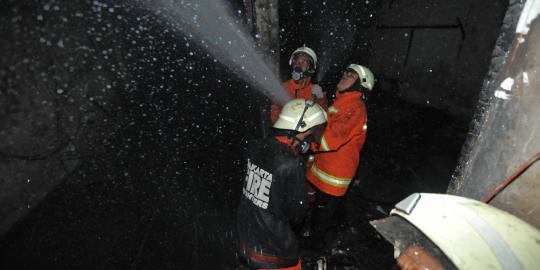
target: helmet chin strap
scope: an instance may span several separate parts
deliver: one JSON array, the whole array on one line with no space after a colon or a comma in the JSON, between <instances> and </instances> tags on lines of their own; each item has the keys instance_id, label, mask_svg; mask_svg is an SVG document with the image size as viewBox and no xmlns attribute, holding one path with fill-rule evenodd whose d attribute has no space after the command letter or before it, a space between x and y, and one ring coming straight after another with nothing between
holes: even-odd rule
<instances>
[{"instance_id":1,"label":"helmet chin strap","mask_svg":"<svg viewBox=\"0 0 540 270\"><path fill-rule=\"evenodd\" d=\"M295 147L299 154L306 154L310 149L312 138L309 134L308 136L305 136L304 139L301 140L299 139L295 136L292 137L291 145L294 145L295 140L298 144Z\"/></svg>"},{"instance_id":2,"label":"helmet chin strap","mask_svg":"<svg viewBox=\"0 0 540 270\"><path fill-rule=\"evenodd\" d=\"M306 126L304 119L305 114L307 110L315 105L314 101L306 100L304 109L294 130L289 133L288 138L291 139L291 145L294 145L294 141L298 142L297 148L298 152L302 153L302 154L306 153L309 149L310 143L311 143L307 137L301 140L300 140L295 136L298 134L298 130Z\"/></svg>"},{"instance_id":3,"label":"helmet chin strap","mask_svg":"<svg viewBox=\"0 0 540 270\"><path fill-rule=\"evenodd\" d=\"M358 91L362 91L363 89L360 82L360 78L357 78L354 83L349 87L342 91L340 92L347 92Z\"/></svg>"},{"instance_id":4,"label":"helmet chin strap","mask_svg":"<svg viewBox=\"0 0 540 270\"><path fill-rule=\"evenodd\" d=\"M369 93L369 91L365 91L366 89L361 85L360 78L358 78L351 86L344 90L339 92L345 93L346 92L361 92L362 94L362 100L366 101L368 97L367 98L367 93Z\"/></svg>"}]
</instances>

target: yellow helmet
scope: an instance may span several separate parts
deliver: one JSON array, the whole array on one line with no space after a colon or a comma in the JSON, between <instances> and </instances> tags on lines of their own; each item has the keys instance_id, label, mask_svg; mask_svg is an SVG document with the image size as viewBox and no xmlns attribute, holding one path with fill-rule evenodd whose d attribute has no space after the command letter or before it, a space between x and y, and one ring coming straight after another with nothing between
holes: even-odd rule
<instances>
[{"instance_id":1,"label":"yellow helmet","mask_svg":"<svg viewBox=\"0 0 540 270\"><path fill-rule=\"evenodd\" d=\"M285 104L277 120L274 124L273 127L277 129L290 130L302 133L310 129L315 126L326 123L327 117L326 112L317 104L311 100L299 99L293 99Z\"/></svg>"}]
</instances>

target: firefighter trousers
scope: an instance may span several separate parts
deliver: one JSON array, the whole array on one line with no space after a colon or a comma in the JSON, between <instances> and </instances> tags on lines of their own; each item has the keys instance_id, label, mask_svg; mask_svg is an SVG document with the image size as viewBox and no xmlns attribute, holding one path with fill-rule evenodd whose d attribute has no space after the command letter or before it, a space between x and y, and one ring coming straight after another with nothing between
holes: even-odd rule
<instances>
[{"instance_id":1,"label":"firefighter trousers","mask_svg":"<svg viewBox=\"0 0 540 270\"><path fill-rule=\"evenodd\" d=\"M327 233L331 228L339 225L344 220L345 212L343 205L343 197L332 196L318 190L317 190L315 202L311 203L310 215L309 215L305 224L309 232L308 241L308 245L314 245L316 246L324 244L324 239Z\"/></svg>"}]
</instances>

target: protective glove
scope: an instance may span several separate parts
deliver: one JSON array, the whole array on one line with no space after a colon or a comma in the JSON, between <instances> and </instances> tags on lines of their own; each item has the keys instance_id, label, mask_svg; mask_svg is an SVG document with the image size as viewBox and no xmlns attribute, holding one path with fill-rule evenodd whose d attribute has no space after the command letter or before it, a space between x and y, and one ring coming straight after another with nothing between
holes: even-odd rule
<instances>
[{"instance_id":1,"label":"protective glove","mask_svg":"<svg viewBox=\"0 0 540 270\"><path fill-rule=\"evenodd\" d=\"M314 84L311 90L311 92L313 96L316 99L324 98L325 96L325 95L320 85L318 84Z\"/></svg>"}]
</instances>

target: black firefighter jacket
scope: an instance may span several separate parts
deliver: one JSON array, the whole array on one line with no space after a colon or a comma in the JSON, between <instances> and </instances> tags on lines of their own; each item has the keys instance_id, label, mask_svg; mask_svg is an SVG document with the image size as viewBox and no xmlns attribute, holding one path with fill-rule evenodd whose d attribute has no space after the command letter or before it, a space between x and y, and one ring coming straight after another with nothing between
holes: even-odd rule
<instances>
[{"instance_id":1,"label":"black firefighter jacket","mask_svg":"<svg viewBox=\"0 0 540 270\"><path fill-rule=\"evenodd\" d=\"M244 256L258 267L265 268L293 266L298 262L298 245L296 237L289 224L289 220L296 218L303 218L307 210L307 194L306 167L302 157L296 155L283 137L271 137L250 143L250 148L247 155L247 170L243 185L237 220L237 225L240 247Z\"/></svg>"}]
</instances>

